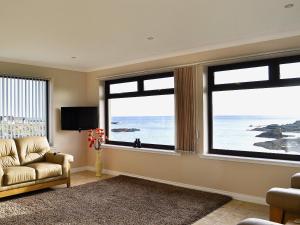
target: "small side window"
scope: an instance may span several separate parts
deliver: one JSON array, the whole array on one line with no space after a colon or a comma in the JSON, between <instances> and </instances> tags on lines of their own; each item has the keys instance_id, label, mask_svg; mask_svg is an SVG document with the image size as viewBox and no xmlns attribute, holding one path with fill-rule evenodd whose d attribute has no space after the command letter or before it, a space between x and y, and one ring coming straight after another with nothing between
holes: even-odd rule
<instances>
[{"instance_id":1,"label":"small side window","mask_svg":"<svg viewBox=\"0 0 300 225\"><path fill-rule=\"evenodd\" d=\"M296 78L300 78L300 62L294 62L296 63L291 63L281 64L280 67L280 77L281 79Z\"/></svg>"},{"instance_id":2,"label":"small side window","mask_svg":"<svg viewBox=\"0 0 300 225\"><path fill-rule=\"evenodd\" d=\"M214 72L214 84L222 84L239 83L246 82L261 81L268 80L268 66L262 66L260 67L255 67L239 69L229 70L218 71Z\"/></svg>"},{"instance_id":3,"label":"small side window","mask_svg":"<svg viewBox=\"0 0 300 225\"><path fill-rule=\"evenodd\" d=\"M114 84L110 84L110 94L124 93L131 92L136 92L138 90L137 81L133 81L135 82L127 82Z\"/></svg>"},{"instance_id":4,"label":"small side window","mask_svg":"<svg viewBox=\"0 0 300 225\"><path fill-rule=\"evenodd\" d=\"M174 77L166 77L164 78L153 79L145 80L144 83L144 89L145 91L150 90L156 90L167 89L174 88Z\"/></svg>"}]
</instances>

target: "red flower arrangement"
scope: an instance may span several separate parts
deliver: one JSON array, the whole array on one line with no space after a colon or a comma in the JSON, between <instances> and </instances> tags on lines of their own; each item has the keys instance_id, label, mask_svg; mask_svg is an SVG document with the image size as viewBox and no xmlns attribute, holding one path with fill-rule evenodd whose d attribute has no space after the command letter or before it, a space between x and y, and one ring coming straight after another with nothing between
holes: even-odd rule
<instances>
[{"instance_id":1,"label":"red flower arrangement","mask_svg":"<svg viewBox=\"0 0 300 225\"><path fill-rule=\"evenodd\" d=\"M88 131L88 136L89 148L95 147L93 148L96 150L100 150L102 145L108 137L106 136L105 135L104 129L98 128L94 129L92 129Z\"/></svg>"}]
</instances>

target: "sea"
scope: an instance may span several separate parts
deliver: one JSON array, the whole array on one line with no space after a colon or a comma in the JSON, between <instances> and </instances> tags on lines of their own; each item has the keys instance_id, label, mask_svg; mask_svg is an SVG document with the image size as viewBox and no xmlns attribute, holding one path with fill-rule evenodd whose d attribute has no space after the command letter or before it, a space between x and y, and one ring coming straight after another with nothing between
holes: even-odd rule
<instances>
[{"instance_id":1,"label":"sea","mask_svg":"<svg viewBox=\"0 0 300 225\"><path fill-rule=\"evenodd\" d=\"M247 115L220 115L218 116L214 116L213 123L213 148L218 149L246 151L270 152L273 153L286 153L285 151L275 150L266 149L262 147L254 146L254 143L261 142L276 140L274 138L268 138L257 137L255 136L263 132L261 131L253 131L251 130L257 127L263 127L272 124L276 124L281 125L294 123L295 121L300 120L300 116L298 117L267 116ZM300 133L285 132L282 134L291 135L290 139L300 137ZM299 151L300 154L300 148Z\"/></svg>"},{"instance_id":2,"label":"sea","mask_svg":"<svg viewBox=\"0 0 300 225\"><path fill-rule=\"evenodd\" d=\"M141 143L146 143L168 145L175 145L175 120L174 116L130 116L112 117L110 126L109 139L115 141L134 142L136 138L140 138ZM111 129L116 129L118 128L133 128L140 129L140 131L130 132L111 132Z\"/></svg>"},{"instance_id":3,"label":"sea","mask_svg":"<svg viewBox=\"0 0 300 225\"><path fill-rule=\"evenodd\" d=\"M276 139L269 138L255 137L262 131L252 131L253 128L266 126L272 124L276 124L280 125L293 123L298 120L300 120L300 117L262 116L252 115L220 115L214 116L213 123L213 147L216 149L265 152L286 153L286 152L278 150L270 150L262 147L254 146L254 143L274 140ZM135 138L140 138L141 142L144 143L171 145L175 145L175 121L174 116L125 116L112 117L110 129L123 128L135 128L140 129L140 131L130 132L109 132L110 140L130 142L134 142ZM300 133L282 133L293 136L288 138L295 138L300 137Z\"/></svg>"}]
</instances>

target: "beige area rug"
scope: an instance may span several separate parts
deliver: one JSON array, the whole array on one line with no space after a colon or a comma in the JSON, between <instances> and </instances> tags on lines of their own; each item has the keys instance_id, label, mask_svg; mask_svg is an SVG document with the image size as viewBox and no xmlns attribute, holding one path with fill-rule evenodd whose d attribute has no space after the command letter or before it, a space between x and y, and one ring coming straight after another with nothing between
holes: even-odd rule
<instances>
[{"instance_id":1,"label":"beige area rug","mask_svg":"<svg viewBox=\"0 0 300 225\"><path fill-rule=\"evenodd\" d=\"M140 179L124 176L119 176L113 178L69 188L52 190L51 189L2 199L0 199L0 224L11 225L9 224L20 225L94 225L98 224L109 225L129 224L132 225L141 225L145 224L150 225L176 225L191 224L231 200L231 198L226 196L182 188Z\"/></svg>"}]
</instances>

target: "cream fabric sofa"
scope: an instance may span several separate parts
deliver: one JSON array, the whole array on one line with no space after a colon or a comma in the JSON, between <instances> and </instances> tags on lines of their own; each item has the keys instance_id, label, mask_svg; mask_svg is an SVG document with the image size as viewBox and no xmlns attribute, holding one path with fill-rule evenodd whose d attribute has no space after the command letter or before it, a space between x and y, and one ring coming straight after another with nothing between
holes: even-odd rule
<instances>
[{"instance_id":1,"label":"cream fabric sofa","mask_svg":"<svg viewBox=\"0 0 300 225\"><path fill-rule=\"evenodd\" d=\"M276 187L272 188L267 192L266 201L270 206L270 220L276 222L280 223L284 223L285 222L291 218L300 218L300 173L297 173L292 176L291 181L291 188L278 188Z\"/></svg>"},{"instance_id":2,"label":"cream fabric sofa","mask_svg":"<svg viewBox=\"0 0 300 225\"><path fill-rule=\"evenodd\" d=\"M239 223L238 225L277 225L284 224L290 220L295 220L295 218L300 218L300 173L297 173L292 176L291 181L291 188L272 188L267 192L266 201L270 206L269 215L270 221L252 218L247 219Z\"/></svg>"},{"instance_id":3,"label":"cream fabric sofa","mask_svg":"<svg viewBox=\"0 0 300 225\"><path fill-rule=\"evenodd\" d=\"M27 138L11 139L0 139L0 198L12 195L23 193L61 184L67 184L67 187L70 187L70 166L73 161L73 156L66 154L50 152L50 147L46 137L25 137Z\"/></svg>"}]
</instances>

